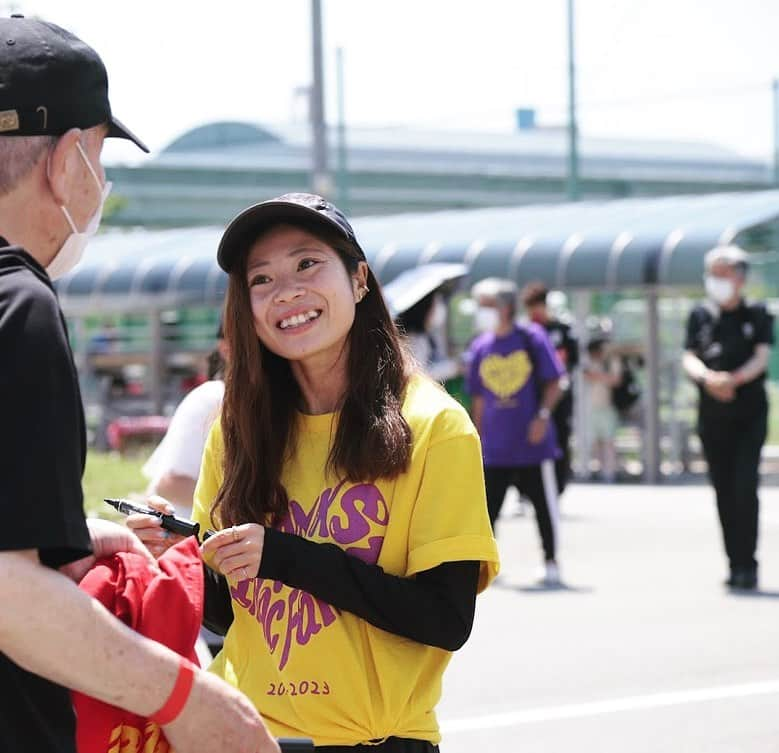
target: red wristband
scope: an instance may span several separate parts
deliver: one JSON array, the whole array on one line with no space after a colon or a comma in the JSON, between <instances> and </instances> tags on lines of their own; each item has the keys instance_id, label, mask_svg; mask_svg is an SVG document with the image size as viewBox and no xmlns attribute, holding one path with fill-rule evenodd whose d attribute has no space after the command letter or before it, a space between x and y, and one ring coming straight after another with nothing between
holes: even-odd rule
<instances>
[{"instance_id":1,"label":"red wristband","mask_svg":"<svg viewBox=\"0 0 779 753\"><path fill-rule=\"evenodd\" d=\"M155 713L149 716L150 720L161 726L169 724L175 720L182 711L191 691L194 681L195 666L186 658L180 657L179 670L174 687L164 705Z\"/></svg>"}]
</instances>

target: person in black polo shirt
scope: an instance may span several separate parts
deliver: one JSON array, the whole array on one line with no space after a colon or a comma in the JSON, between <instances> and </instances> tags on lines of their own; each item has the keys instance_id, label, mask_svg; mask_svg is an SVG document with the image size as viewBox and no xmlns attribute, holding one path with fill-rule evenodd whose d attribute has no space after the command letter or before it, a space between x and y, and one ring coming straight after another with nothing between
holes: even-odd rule
<instances>
[{"instance_id":1,"label":"person in black polo shirt","mask_svg":"<svg viewBox=\"0 0 779 753\"><path fill-rule=\"evenodd\" d=\"M544 327L551 343L566 372L565 379L561 380L563 390L562 397L555 408L552 415L556 430L558 444L562 454L555 462L555 467L558 489L558 493L562 494L571 476L570 438L572 431L573 405L574 400L572 374L579 362L578 342L569 324L550 315L547 305L548 288L541 282L535 281L526 284L522 291L522 301L528 317L534 322Z\"/></svg>"},{"instance_id":2,"label":"person in black polo shirt","mask_svg":"<svg viewBox=\"0 0 779 753\"><path fill-rule=\"evenodd\" d=\"M174 652L131 631L75 585L98 557L130 550L154 560L138 539L124 527L102 521L84 521L81 485L86 450L83 410L65 323L51 282L78 263L89 235L96 230L108 188L99 157L106 136L127 138L145 147L110 114L105 68L95 52L67 31L43 21L16 16L0 20L0 417L0 513L0 685L4 690L0 715L0 747L4 753L75 753L74 718L67 686L145 717L158 718L178 753L216 750L279 751L256 711L244 696L214 677L181 661Z\"/></svg>"},{"instance_id":3,"label":"person in black polo shirt","mask_svg":"<svg viewBox=\"0 0 779 753\"><path fill-rule=\"evenodd\" d=\"M770 347L774 341L772 316L764 304L747 302L742 296L748 265L748 255L736 246L714 248L705 257L705 284L708 300L694 307L688 319L683 364L686 373L700 388L698 428L711 480L715 488L717 505L730 572L726 585L736 589L756 589L758 580L758 567L755 555L757 546L759 509L758 492L760 455L767 431L768 402L764 385Z\"/></svg>"}]
</instances>

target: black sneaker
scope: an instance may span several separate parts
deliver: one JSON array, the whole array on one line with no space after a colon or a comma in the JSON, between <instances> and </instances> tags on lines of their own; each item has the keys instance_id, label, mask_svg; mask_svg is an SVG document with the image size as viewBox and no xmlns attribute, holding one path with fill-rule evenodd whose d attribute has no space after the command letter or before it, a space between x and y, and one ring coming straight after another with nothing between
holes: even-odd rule
<instances>
[{"instance_id":1,"label":"black sneaker","mask_svg":"<svg viewBox=\"0 0 779 753\"><path fill-rule=\"evenodd\" d=\"M752 568L746 569L737 569L731 573L731 575L726 584L734 590L756 590L757 586L757 570Z\"/></svg>"}]
</instances>

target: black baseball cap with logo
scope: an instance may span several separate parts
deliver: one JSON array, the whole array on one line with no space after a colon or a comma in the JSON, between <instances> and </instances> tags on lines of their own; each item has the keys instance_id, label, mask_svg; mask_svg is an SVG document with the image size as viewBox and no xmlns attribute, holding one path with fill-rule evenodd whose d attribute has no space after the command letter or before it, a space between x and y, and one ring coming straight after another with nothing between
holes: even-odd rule
<instances>
[{"instance_id":1,"label":"black baseball cap with logo","mask_svg":"<svg viewBox=\"0 0 779 753\"><path fill-rule=\"evenodd\" d=\"M107 136L128 139L144 151L149 151L145 144L113 116L109 103L107 74L103 62L94 50L71 33L50 22L14 14L9 18L0 18L0 136L60 136L72 128L88 129L104 123L108 126Z\"/></svg>"},{"instance_id":2,"label":"black baseball cap with logo","mask_svg":"<svg viewBox=\"0 0 779 753\"><path fill-rule=\"evenodd\" d=\"M259 203L245 209L230 222L223 235L218 248L217 259L219 266L229 273L248 246L265 229L276 225L288 223L292 224L301 223L333 231L351 245L363 260L365 255L356 238L353 228L340 210L321 196L307 193L288 193L270 200Z\"/></svg>"}]
</instances>

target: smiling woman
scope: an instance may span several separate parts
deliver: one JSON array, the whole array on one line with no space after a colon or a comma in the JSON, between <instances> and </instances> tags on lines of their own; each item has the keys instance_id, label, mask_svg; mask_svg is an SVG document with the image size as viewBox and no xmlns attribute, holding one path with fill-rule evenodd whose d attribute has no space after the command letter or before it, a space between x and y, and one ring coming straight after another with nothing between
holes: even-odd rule
<instances>
[{"instance_id":1,"label":"smiling woman","mask_svg":"<svg viewBox=\"0 0 779 753\"><path fill-rule=\"evenodd\" d=\"M353 478L392 477L406 469L411 450L410 429L401 412L402 396L411 375L410 365L372 273L346 219L334 206L311 194L294 194L247 209L230 224L220 244L218 259L230 276L225 311L225 335L234 359L227 375L222 424L226 449L225 482L214 505L224 526L269 515L276 521L286 513L288 499L280 474L289 447L294 446L299 412L312 415L339 413L328 461L330 469L340 468Z\"/></svg>"},{"instance_id":2,"label":"smiling woman","mask_svg":"<svg viewBox=\"0 0 779 753\"><path fill-rule=\"evenodd\" d=\"M366 288L367 262L358 262L355 272L350 274L336 251L325 242L305 230L290 226L282 225L265 232L250 248L246 263L246 276L257 337L275 354L290 361L297 380L309 385L311 380L306 378L323 367L329 373L334 399L344 391L346 375L346 341L354 320L355 304L363 300ZM335 405L324 406L323 412L332 411ZM309 389L313 400L319 391Z\"/></svg>"},{"instance_id":3,"label":"smiling woman","mask_svg":"<svg viewBox=\"0 0 779 753\"><path fill-rule=\"evenodd\" d=\"M262 712L274 734L310 738L325 751L361 750L435 752L440 736L434 710L441 693L441 678L452 653L468 639L474 617L476 595L497 574L497 551L487 515L479 440L465 410L437 385L413 369L353 229L340 211L317 195L292 194L248 208L227 227L218 252L219 263L230 275L224 322L225 336L231 355L221 419L211 430L195 495L195 520L218 531L203 544L207 578L206 615L209 625L227 630L225 645L211 669L244 691Z\"/></svg>"}]
</instances>

